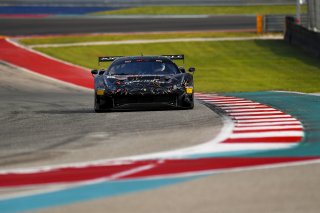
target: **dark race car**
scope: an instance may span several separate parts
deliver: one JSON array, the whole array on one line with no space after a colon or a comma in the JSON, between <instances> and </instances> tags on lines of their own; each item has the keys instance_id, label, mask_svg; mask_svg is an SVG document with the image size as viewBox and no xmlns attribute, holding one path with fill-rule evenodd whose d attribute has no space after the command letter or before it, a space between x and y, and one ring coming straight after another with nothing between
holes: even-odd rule
<instances>
[{"instance_id":1,"label":"dark race car","mask_svg":"<svg viewBox=\"0 0 320 213\"><path fill-rule=\"evenodd\" d=\"M193 75L186 73L184 67L179 67L171 60L184 60L184 55L168 55L164 56L139 56L125 57L119 56L99 57L99 62L112 62L108 69L92 70L91 72L94 77L95 96L94 105L94 110L97 112L106 111L114 109L133 108L145 106L167 106L179 108L192 109L194 105ZM196 68L189 68L189 72L193 73Z\"/></svg>"}]
</instances>

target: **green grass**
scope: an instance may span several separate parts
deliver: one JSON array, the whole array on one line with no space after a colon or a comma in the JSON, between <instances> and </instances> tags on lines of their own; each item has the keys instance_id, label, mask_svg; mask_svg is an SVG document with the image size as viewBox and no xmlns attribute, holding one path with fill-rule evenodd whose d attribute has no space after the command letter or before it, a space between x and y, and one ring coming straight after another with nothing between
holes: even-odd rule
<instances>
[{"instance_id":1,"label":"green grass","mask_svg":"<svg viewBox=\"0 0 320 213\"><path fill-rule=\"evenodd\" d=\"M251 91L282 90L308 92L320 92L320 61L307 55L300 50L280 40L253 40L249 41L232 41L210 42L163 43L153 44L143 44L121 45L97 46L67 47L59 48L40 48L38 50L55 57L90 68L97 68L97 57L105 55L138 55L142 52L146 55L169 54L175 54L184 53L186 56L186 67L193 66L197 68L195 75L195 83L196 91L207 92L230 92Z\"/></svg>"},{"instance_id":2,"label":"green grass","mask_svg":"<svg viewBox=\"0 0 320 213\"><path fill-rule=\"evenodd\" d=\"M150 39L159 39L182 38L207 38L230 37L252 37L257 35L255 33L237 32L233 33L227 32L187 32L189 33L183 32L179 33L175 32L176 33L146 33L140 34L142 33L130 34L101 34L97 35L75 36L54 36L36 37L20 39L19 42L26 45L45 44L60 44L73 43L86 42L109 41L133 40Z\"/></svg>"},{"instance_id":3,"label":"green grass","mask_svg":"<svg viewBox=\"0 0 320 213\"><path fill-rule=\"evenodd\" d=\"M197 15L206 14L210 15L221 14L295 14L296 9L296 5L261 5L257 6L172 6L168 7L164 6L150 6L140 7L125 9L110 11L99 12L93 14L100 15L159 15L172 15L170 14L184 15L188 14L193 15ZM302 11L305 12L306 10L306 6L302 6Z\"/></svg>"}]
</instances>

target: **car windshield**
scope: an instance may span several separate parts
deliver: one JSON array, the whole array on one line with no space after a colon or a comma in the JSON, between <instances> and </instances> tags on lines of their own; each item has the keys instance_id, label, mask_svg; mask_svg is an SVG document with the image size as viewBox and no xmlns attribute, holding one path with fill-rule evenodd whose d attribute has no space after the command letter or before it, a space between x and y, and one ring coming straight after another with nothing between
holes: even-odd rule
<instances>
[{"instance_id":1,"label":"car windshield","mask_svg":"<svg viewBox=\"0 0 320 213\"><path fill-rule=\"evenodd\" d=\"M164 62L161 60L148 61L138 60L127 60L129 61L124 61L121 63L111 65L108 71L108 75L165 75L176 74L180 71L179 70L176 65L175 65L171 62Z\"/></svg>"}]
</instances>

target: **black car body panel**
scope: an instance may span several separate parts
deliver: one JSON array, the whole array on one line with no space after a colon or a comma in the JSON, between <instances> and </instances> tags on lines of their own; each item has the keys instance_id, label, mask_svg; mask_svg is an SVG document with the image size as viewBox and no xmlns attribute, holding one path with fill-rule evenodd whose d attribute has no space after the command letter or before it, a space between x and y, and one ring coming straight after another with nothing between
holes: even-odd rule
<instances>
[{"instance_id":1,"label":"black car body panel","mask_svg":"<svg viewBox=\"0 0 320 213\"><path fill-rule=\"evenodd\" d=\"M138 106L168 106L180 108L193 108L193 76L178 68L176 64L167 56L148 56L120 57L119 56L114 58L110 57L100 57L99 60L102 58L110 60L114 60L107 70L101 70L93 72L94 76L95 94L95 111L101 111L122 108L132 108Z\"/></svg>"}]
</instances>

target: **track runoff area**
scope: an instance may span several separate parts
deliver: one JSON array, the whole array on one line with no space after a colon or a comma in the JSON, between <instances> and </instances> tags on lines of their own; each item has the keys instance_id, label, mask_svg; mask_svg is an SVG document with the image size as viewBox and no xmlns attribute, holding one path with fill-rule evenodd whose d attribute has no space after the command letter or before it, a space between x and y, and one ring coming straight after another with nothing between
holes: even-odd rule
<instances>
[{"instance_id":1,"label":"track runoff area","mask_svg":"<svg viewBox=\"0 0 320 213\"><path fill-rule=\"evenodd\" d=\"M319 128L320 130L319 96L298 93L278 92L259 92L251 93L207 94L195 93L196 98L215 112L219 114L225 123L219 135L207 142L199 145L176 150L112 159L108 159L70 164L27 168L19 168L0 171L0 188L6 190L20 190L33 188L34 190L18 193L0 198L0 209L6 212L28 211L100 198L111 197L137 191L152 189L187 181L213 174L265 168L269 168L314 163L319 163L320 157ZM18 45L7 39L0 39L0 60L39 74L67 83L88 89L93 89L91 76L87 69L63 62Z\"/></svg>"}]
</instances>

